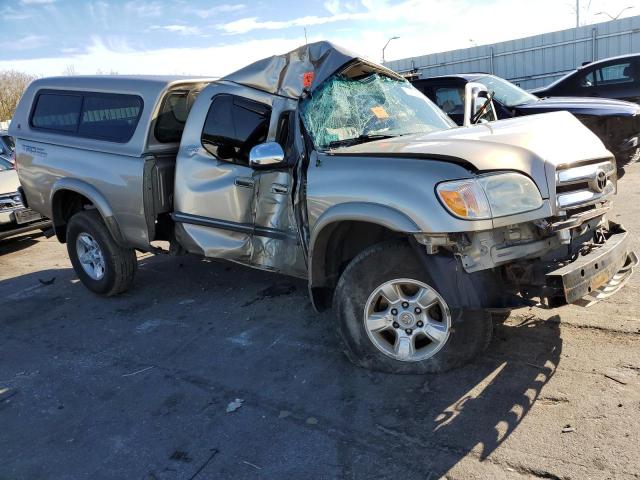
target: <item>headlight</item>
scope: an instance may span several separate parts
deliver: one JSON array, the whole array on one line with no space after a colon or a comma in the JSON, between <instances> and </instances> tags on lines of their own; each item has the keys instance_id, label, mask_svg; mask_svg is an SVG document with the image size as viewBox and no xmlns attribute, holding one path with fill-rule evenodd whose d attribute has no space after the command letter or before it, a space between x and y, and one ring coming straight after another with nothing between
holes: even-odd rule
<instances>
[{"instance_id":1,"label":"headlight","mask_svg":"<svg viewBox=\"0 0 640 480\"><path fill-rule=\"evenodd\" d=\"M531 179L521 174L515 173L502 173L485 175L470 179L446 182L440 183L436 188L437 193L444 206L454 215L461 218L470 220L496 218L535 210L541 207L543 203L539 190Z\"/></svg>"}]
</instances>

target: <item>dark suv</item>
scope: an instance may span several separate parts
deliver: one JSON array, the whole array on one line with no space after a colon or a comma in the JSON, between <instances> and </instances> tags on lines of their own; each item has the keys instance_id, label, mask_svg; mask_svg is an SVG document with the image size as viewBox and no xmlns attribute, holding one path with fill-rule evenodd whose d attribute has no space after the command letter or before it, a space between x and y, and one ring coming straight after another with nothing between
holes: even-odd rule
<instances>
[{"instance_id":1,"label":"dark suv","mask_svg":"<svg viewBox=\"0 0 640 480\"><path fill-rule=\"evenodd\" d=\"M597 135L609 151L613 153L620 166L637 159L640 154L640 106L634 103L604 98L564 97L539 98L508 81L499 77L484 73L470 73L466 74L455 74L412 81L414 86L433 101L459 125L463 125L465 85L470 82L480 83L493 93L493 103L495 118L499 119L559 111L568 111L577 117L580 121Z\"/></svg>"},{"instance_id":2,"label":"dark suv","mask_svg":"<svg viewBox=\"0 0 640 480\"><path fill-rule=\"evenodd\" d=\"M609 58L584 65L546 87L532 90L532 92L539 97L558 96L587 96L620 99L640 103L640 54L627 55Z\"/></svg>"}]
</instances>

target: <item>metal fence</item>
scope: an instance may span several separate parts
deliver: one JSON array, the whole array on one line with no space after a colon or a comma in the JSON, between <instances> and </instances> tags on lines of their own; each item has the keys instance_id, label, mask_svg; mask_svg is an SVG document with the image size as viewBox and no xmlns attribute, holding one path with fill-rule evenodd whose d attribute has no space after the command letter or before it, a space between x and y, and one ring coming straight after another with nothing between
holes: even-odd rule
<instances>
[{"instance_id":1,"label":"metal fence","mask_svg":"<svg viewBox=\"0 0 640 480\"><path fill-rule=\"evenodd\" d=\"M405 75L414 74L414 78L424 78L455 73L488 72L507 79L526 89L544 86L586 62L624 54L640 53L640 15L621 19L523 38L487 45L438 53L386 62L386 66Z\"/></svg>"}]
</instances>

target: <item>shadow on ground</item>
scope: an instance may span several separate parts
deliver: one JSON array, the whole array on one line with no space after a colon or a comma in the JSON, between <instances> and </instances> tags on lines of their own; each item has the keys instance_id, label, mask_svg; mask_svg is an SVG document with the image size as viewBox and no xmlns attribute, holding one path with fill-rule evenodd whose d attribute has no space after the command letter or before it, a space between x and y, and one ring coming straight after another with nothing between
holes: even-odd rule
<instances>
[{"instance_id":1,"label":"shadow on ground","mask_svg":"<svg viewBox=\"0 0 640 480\"><path fill-rule=\"evenodd\" d=\"M516 430L559 365L562 346L558 322L526 321L516 325L496 324L496 335L486 354L465 368L437 376L395 376L366 371L348 364L334 339L331 316L313 313L307 298L305 283L276 275L190 257L174 258L142 259L135 288L126 295L108 299L98 298L81 287L70 269L48 270L0 282L0 393L0 448L5 459L0 465L0 478L143 478L154 479L235 478L439 478L468 455L493 463L491 454ZM227 414L227 405L238 398L242 407ZM54 284L42 285L38 279L56 277Z\"/></svg>"},{"instance_id":2,"label":"shadow on ground","mask_svg":"<svg viewBox=\"0 0 640 480\"><path fill-rule=\"evenodd\" d=\"M43 233L39 231L8 238L0 240L0 256L20 251L36 244L38 238L43 236Z\"/></svg>"}]
</instances>

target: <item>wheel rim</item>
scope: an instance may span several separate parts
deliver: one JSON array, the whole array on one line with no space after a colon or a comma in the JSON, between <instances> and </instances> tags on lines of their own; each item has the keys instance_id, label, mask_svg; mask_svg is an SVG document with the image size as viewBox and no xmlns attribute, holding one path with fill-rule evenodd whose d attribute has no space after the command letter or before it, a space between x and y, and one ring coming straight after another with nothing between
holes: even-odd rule
<instances>
[{"instance_id":1,"label":"wheel rim","mask_svg":"<svg viewBox=\"0 0 640 480\"><path fill-rule=\"evenodd\" d=\"M446 343L450 334L451 318L448 306L442 297L431 286L416 280L403 278L389 281L377 287L369 297L365 305L364 314L364 325L369 338L379 351L396 360L407 362L415 362L427 359L436 354Z\"/></svg>"},{"instance_id":2,"label":"wheel rim","mask_svg":"<svg viewBox=\"0 0 640 480\"><path fill-rule=\"evenodd\" d=\"M99 280L103 278L105 273L105 260L104 255L99 245L91 235L83 232L76 238L76 246L77 256L82 267L86 274L90 276L93 280Z\"/></svg>"}]
</instances>

